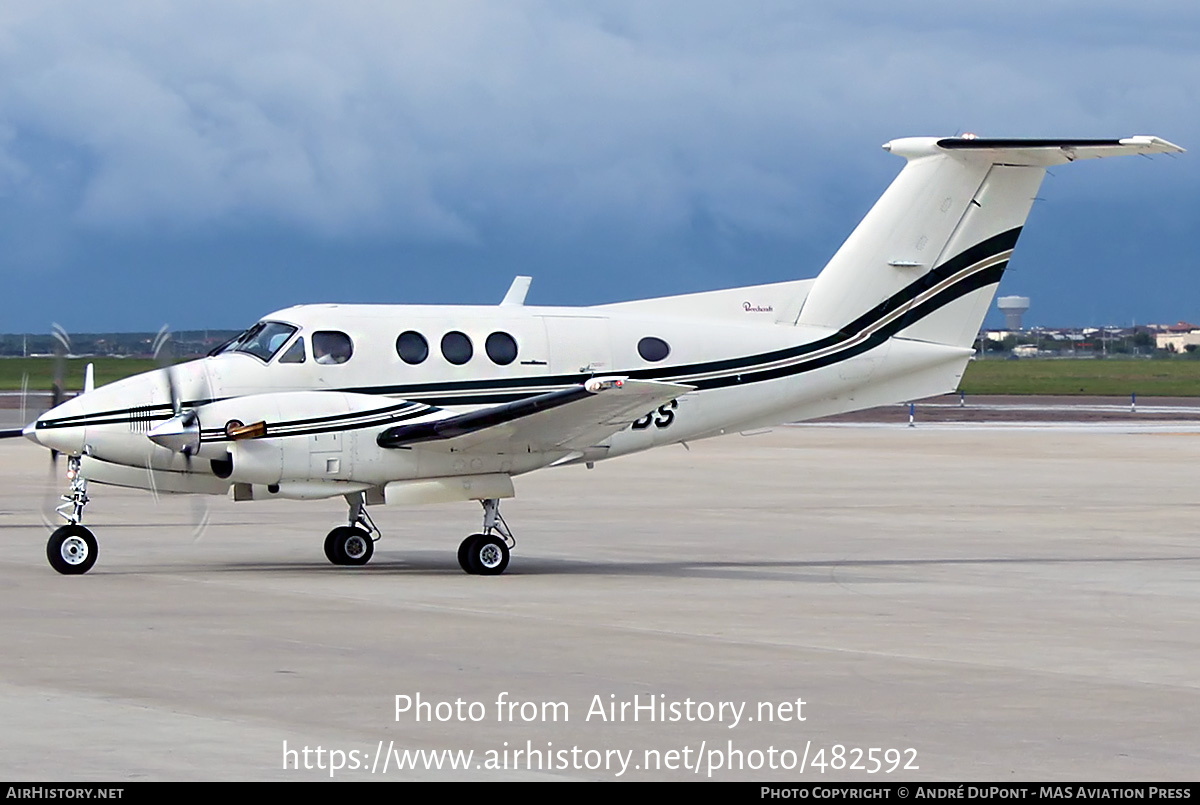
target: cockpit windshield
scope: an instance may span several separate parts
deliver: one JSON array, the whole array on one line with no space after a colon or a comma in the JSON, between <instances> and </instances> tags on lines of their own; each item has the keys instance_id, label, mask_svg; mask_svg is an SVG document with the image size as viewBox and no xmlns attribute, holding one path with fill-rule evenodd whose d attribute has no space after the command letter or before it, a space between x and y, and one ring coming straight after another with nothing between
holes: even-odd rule
<instances>
[{"instance_id":1,"label":"cockpit windshield","mask_svg":"<svg viewBox=\"0 0 1200 805\"><path fill-rule=\"evenodd\" d=\"M214 355L235 352L241 352L250 354L268 363L299 328L278 322L259 322L210 354Z\"/></svg>"}]
</instances>

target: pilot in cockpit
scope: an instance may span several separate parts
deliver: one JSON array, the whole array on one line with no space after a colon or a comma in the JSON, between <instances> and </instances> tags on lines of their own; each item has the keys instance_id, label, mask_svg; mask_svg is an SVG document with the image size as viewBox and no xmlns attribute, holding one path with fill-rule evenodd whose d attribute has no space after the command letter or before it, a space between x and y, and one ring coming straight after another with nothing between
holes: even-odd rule
<instances>
[{"instance_id":1,"label":"pilot in cockpit","mask_svg":"<svg viewBox=\"0 0 1200 805\"><path fill-rule=\"evenodd\" d=\"M312 344L315 363L326 365L345 363L351 357L352 347L349 337L339 332L318 332L313 334Z\"/></svg>"}]
</instances>

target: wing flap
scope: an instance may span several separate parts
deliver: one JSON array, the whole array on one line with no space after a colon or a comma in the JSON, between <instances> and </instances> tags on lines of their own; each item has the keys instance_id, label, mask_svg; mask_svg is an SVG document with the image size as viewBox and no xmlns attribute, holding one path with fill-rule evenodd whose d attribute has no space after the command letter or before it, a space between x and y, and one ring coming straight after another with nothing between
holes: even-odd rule
<instances>
[{"instance_id":1,"label":"wing flap","mask_svg":"<svg viewBox=\"0 0 1200 805\"><path fill-rule=\"evenodd\" d=\"M584 449L622 429L657 406L692 390L691 386L618 377L592 378L584 384L514 402L430 421L395 426L382 432L376 441L383 448L402 448L416 446L453 452L472 452L492 454L571 451Z\"/></svg>"}]
</instances>

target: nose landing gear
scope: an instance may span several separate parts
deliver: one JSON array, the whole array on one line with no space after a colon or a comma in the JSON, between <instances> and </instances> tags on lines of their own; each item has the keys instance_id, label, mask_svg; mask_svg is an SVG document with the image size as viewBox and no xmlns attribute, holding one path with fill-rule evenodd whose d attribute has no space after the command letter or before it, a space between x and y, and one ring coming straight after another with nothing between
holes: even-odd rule
<instances>
[{"instance_id":1,"label":"nose landing gear","mask_svg":"<svg viewBox=\"0 0 1200 805\"><path fill-rule=\"evenodd\" d=\"M88 572L94 565L98 555L98 544L92 532L81 524L84 509L89 501L87 494L87 481L80 475L81 456L68 456L68 478L70 482L70 491L61 497L63 503L56 508L56 512L68 521L68 525L61 526L52 533L47 544L47 559L54 570L65 575L79 575Z\"/></svg>"}]
</instances>

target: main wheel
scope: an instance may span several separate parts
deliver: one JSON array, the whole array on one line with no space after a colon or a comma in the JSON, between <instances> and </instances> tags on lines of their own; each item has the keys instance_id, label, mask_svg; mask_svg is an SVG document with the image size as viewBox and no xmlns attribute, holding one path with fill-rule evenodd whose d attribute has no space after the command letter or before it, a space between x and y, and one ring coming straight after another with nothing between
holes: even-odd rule
<instances>
[{"instance_id":1,"label":"main wheel","mask_svg":"<svg viewBox=\"0 0 1200 805\"><path fill-rule=\"evenodd\" d=\"M84 574L92 568L98 555L98 546L94 535L86 528L76 523L60 527L51 534L47 544L47 557L50 564L59 574L70 575Z\"/></svg>"},{"instance_id":2,"label":"main wheel","mask_svg":"<svg viewBox=\"0 0 1200 805\"><path fill-rule=\"evenodd\" d=\"M510 557L510 551L505 541L495 535L480 536L473 541L468 553L468 560L474 573L481 575L498 575L503 573L508 565Z\"/></svg>"},{"instance_id":3,"label":"main wheel","mask_svg":"<svg viewBox=\"0 0 1200 805\"><path fill-rule=\"evenodd\" d=\"M373 555L374 546L373 541L367 532L359 528L348 526L343 526L333 530L326 538L326 554L334 564L347 565L364 565L368 563Z\"/></svg>"},{"instance_id":4,"label":"main wheel","mask_svg":"<svg viewBox=\"0 0 1200 805\"><path fill-rule=\"evenodd\" d=\"M472 534L465 538L460 545L457 552L457 558L461 568L468 574L475 574L478 572L473 567L470 560L470 555L473 549L474 543L478 540L487 538L484 534Z\"/></svg>"}]
</instances>

